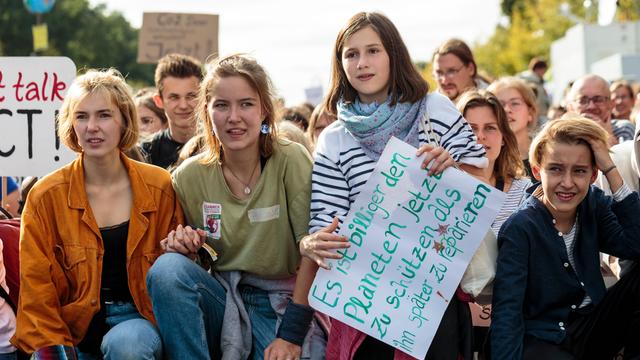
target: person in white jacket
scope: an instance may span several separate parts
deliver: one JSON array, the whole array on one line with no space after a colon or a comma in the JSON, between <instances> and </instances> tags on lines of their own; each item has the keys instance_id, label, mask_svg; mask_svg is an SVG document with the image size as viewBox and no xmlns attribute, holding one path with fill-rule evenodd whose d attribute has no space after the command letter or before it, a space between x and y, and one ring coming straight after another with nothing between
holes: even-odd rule
<instances>
[{"instance_id":1,"label":"person in white jacket","mask_svg":"<svg viewBox=\"0 0 640 360\"><path fill-rule=\"evenodd\" d=\"M627 141L611 147L612 155L612 159L627 186L633 191L640 191L640 123L636 123L635 132L632 141ZM603 189L607 194L611 194L608 182L604 176L600 173L596 182L596 185ZM621 272L621 276L631 268L633 262L624 260L619 261Z\"/></svg>"}]
</instances>

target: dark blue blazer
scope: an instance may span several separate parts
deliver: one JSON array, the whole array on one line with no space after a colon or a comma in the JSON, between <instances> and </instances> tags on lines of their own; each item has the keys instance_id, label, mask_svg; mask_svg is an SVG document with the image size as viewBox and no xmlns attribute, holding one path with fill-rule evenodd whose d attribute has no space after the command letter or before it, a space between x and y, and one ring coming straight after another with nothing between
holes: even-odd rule
<instances>
[{"instance_id":1,"label":"dark blue blazer","mask_svg":"<svg viewBox=\"0 0 640 360\"><path fill-rule=\"evenodd\" d=\"M565 339L567 322L572 311L585 311L577 309L587 294L596 306L604 297L606 290L600 270L599 251L625 259L640 259L640 199L636 191L620 202L614 202L612 197L605 195L601 190L592 185L586 197L578 206L578 225L574 241L574 267L570 265L564 240L554 226L552 216L545 206L534 196L530 196L521 207L503 224L498 237L499 254L494 285L491 330L491 347L492 359L522 359L524 334L555 343L560 343Z\"/></svg>"}]
</instances>

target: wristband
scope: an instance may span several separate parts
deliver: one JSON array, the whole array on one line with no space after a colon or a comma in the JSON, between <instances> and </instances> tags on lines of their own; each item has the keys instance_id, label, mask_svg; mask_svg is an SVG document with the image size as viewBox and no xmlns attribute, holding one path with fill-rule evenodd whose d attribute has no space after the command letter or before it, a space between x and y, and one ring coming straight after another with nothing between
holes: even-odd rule
<instances>
[{"instance_id":1,"label":"wristband","mask_svg":"<svg viewBox=\"0 0 640 360\"><path fill-rule=\"evenodd\" d=\"M299 304L296 304L292 301L290 301L286 308L279 328L276 334L277 337L299 346L302 346L314 314L314 310L311 307Z\"/></svg>"},{"instance_id":2,"label":"wristband","mask_svg":"<svg viewBox=\"0 0 640 360\"><path fill-rule=\"evenodd\" d=\"M605 168L602 172L604 176L605 175L617 167L615 164L611 166L606 169Z\"/></svg>"},{"instance_id":3,"label":"wristband","mask_svg":"<svg viewBox=\"0 0 640 360\"><path fill-rule=\"evenodd\" d=\"M62 345L52 345L50 346L42 347L32 354L31 359L38 360L77 360L77 356L74 347Z\"/></svg>"}]
</instances>

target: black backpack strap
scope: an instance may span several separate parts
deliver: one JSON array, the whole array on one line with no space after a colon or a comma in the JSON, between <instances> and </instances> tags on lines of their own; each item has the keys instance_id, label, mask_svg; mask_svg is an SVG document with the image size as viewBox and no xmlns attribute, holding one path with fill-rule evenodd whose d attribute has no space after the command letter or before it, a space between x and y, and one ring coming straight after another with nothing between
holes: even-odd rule
<instances>
[{"instance_id":1,"label":"black backpack strap","mask_svg":"<svg viewBox=\"0 0 640 360\"><path fill-rule=\"evenodd\" d=\"M16 306L11 299L9 295L4 288L5 287L0 286L0 295L9 305L12 309L15 315L16 313L17 315L17 310Z\"/></svg>"}]
</instances>

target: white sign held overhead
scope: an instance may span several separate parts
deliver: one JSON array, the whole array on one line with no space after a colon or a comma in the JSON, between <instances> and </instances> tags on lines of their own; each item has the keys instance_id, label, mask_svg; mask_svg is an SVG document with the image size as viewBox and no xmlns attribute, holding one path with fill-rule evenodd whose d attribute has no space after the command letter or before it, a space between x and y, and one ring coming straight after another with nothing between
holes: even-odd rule
<instances>
[{"instance_id":1,"label":"white sign held overhead","mask_svg":"<svg viewBox=\"0 0 640 360\"><path fill-rule=\"evenodd\" d=\"M0 124L2 131L0 138L0 176L41 176L59 168L75 158L75 153L61 144L56 132L56 117L65 95L76 75L76 65L67 57L0 57Z\"/></svg>"},{"instance_id":2,"label":"white sign held overhead","mask_svg":"<svg viewBox=\"0 0 640 360\"><path fill-rule=\"evenodd\" d=\"M352 244L350 248L337 251L344 256L340 260L329 260L332 270L319 269L310 291L309 300L313 307L418 359L425 357L447 306L454 293L469 262L504 201L503 193L454 168L450 168L438 176L427 176L426 170L421 169L422 158L417 158L415 148L393 137L387 145L372 174L355 201L341 227L340 235L346 236Z\"/></svg>"}]
</instances>

